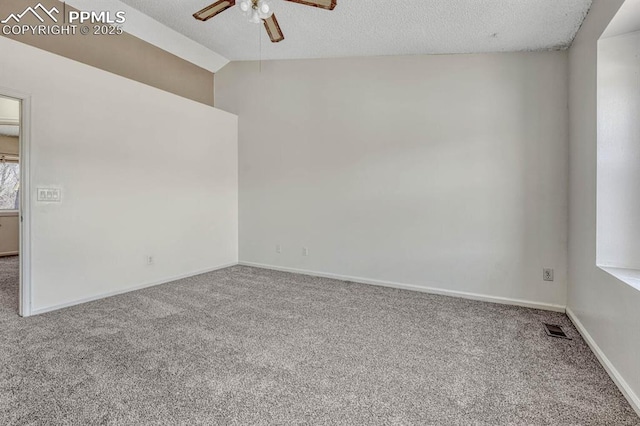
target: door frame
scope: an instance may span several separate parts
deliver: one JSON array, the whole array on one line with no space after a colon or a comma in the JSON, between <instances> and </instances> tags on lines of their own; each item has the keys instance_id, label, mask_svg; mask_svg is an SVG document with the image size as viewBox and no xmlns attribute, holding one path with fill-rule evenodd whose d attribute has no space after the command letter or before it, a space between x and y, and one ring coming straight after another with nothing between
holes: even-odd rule
<instances>
[{"instance_id":1,"label":"door frame","mask_svg":"<svg viewBox=\"0 0 640 426\"><path fill-rule=\"evenodd\" d=\"M0 96L12 98L21 102L20 120L19 149L20 178L19 229L19 274L20 278L19 291L19 315L23 317L31 316L32 312L31 262L31 178L30 157L31 135L31 95L8 88L0 86Z\"/></svg>"}]
</instances>

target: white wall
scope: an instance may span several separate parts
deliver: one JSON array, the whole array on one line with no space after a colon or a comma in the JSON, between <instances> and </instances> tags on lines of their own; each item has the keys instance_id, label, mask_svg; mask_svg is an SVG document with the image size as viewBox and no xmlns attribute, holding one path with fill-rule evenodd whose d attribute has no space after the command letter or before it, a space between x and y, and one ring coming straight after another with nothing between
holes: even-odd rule
<instances>
[{"instance_id":1,"label":"white wall","mask_svg":"<svg viewBox=\"0 0 640 426\"><path fill-rule=\"evenodd\" d=\"M563 309L566 298L568 117L567 102L567 52L480 55L428 56L283 61L233 62L216 74L216 105L240 116L240 261L498 297L522 300ZM555 268L555 283L542 281L542 267ZM301 256L302 246L309 248L309 257ZM282 254L276 254L275 245L282 245Z\"/></svg>"},{"instance_id":2,"label":"white wall","mask_svg":"<svg viewBox=\"0 0 640 426\"><path fill-rule=\"evenodd\" d=\"M36 311L209 269L237 262L237 118L230 114L58 56L0 37L0 86L32 95L31 170L33 307ZM62 189L62 202L49 204L35 202L36 187L58 187ZM155 266L146 266L146 255L155 255Z\"/></svg>"},{"instance_id":3,"label":"white wall","mask_svg":"<svg viewBox=\"0 0 640 426\"><path fill-rule=\"evenodd\" d=\"M595 0L591 10L570 51L570 205L569 284L568 303L569 311L581 324L598 353L605 356L609 369L622 387L640 413L640 308L640 292L596 267L596 185L597 109L596 98L597 40L621 4L623 0Z\"/></svg>"},{"instance_id":4,"label":"white wall","mask_svg":"<svg viewBox=\"0 0 640 426\"><path fill-rule=\"evenodd\" d=\"M640 60L640 31L628 34L600 40L598 55L598 137L597 160L597 259L599 265L640 270L640 189L640 114Z\"/></svg>"}]
</instances>

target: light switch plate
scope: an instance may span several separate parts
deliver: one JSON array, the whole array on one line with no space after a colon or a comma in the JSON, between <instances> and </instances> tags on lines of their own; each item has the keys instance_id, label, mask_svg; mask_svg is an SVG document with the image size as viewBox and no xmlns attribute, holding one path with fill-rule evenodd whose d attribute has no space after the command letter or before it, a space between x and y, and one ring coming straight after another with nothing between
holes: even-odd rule
<instances>
[{"instance_id":1,"label":"light switch plate","mask_svg":"<svg viewBox=\"0 0 640 426\"><path fill-rule=\"evenodd\" d=\"M61 190L58 188L37 188L37 201L42 202L61 202Z\"/></svg>"}]
</instances>

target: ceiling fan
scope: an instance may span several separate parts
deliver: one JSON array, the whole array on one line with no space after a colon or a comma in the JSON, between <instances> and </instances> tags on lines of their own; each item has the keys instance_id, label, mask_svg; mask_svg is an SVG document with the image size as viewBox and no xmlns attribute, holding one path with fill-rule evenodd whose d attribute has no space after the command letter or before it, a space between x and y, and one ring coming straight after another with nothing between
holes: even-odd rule
<instances>
[{"instance_id":1,"label":"ceiling fan","mask_svg":"<svg viewBox=\"0 0 640 426\"><path fill-rule=\"evenodd\" d=\"M197 12L193 15L197 20L206 21L239 3L238 4L241 10L249 19L250 22L257 23L263 22L266 30L272 42L276 43L284 40L284 36L273 12L269 0L220 0ZM285 0L287 1L304 5L311 6L328 10L333 10L337 4L337 0Z\"/></svg>"}]
</instances>

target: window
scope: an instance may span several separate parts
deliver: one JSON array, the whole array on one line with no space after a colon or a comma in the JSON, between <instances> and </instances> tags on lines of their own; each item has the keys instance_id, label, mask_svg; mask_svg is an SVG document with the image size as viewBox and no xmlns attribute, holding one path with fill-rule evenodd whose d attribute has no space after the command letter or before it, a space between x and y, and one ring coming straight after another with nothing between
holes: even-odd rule
<instances>
[{"instance_id":1,"label":"window","mask_svg":"<svg viewBox=\"0 0 640 426\"><path fill-rule=\"evenodd\" d=\"M18 162L9 161L5 158L0 158L0 210L18 210L19 206L19 183L20 171Z\"/></svg>"},{"instance_id":2,"label":"window","mask_svg":"<svg viewBox=\"0 0 640 426\"><path fill-rule=\"evenodd\" d=\"M640 31L630 31L629 22L636 22L631 19L623 7L598 43L597 103L598 108L597 175L597 209L596 262L599 267L622 281L640 290L640 192L637 187L640 180L640 125L637 118L640 114L640 63L637 58L640 53Z\"/></svg>"}]
</instances>

